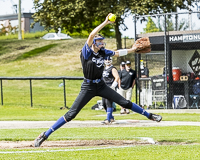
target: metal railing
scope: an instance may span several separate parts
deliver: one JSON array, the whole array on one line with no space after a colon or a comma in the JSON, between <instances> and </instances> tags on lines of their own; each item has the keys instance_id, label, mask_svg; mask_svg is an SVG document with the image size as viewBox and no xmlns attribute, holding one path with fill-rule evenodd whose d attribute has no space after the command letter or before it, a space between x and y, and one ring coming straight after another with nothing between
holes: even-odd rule
<instances>
[{"instance_id":1,"label":"metal railing","mask_svg":"<svg viewBox=\"0 0 200 160\"><path fill-rule=\"evenodd\" d=\"M0 77L1 91L1 105L3 105L3 80L29 80L30 82L30 102L32 108L33 104L33 100L32 87L32 80L63 80L63 89L64 103L64 107L66 107L66 93L65 84L65 80L82 80L85 78L83 77L71 77L62 76L58 77Z\"/></svg>"}]
</instances>

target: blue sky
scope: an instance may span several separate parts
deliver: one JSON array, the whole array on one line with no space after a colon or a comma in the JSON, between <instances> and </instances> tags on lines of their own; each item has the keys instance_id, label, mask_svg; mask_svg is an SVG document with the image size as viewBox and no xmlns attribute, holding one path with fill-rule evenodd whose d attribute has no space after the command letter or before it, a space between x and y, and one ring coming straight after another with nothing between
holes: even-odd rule
<instances>
[{"instance_id":1,"label":"blue sky","mask_svg":"<svg viewBox=\"0 0 200 160\"><path fill-rule=\"evenodd\" d=\"M13 14L13 10L12 5L18 3L18 0L0 0L0 15L11 14ZM125 19L125 24L127 25L128 29L129 30L123 31L121 30L123 38L125 36L132 38L134 37L134 27L133 18L134 17L130 16L129 17ZM33 0L21 0L22 2L21 7L22 5L22 12L34 12L35 10L33 8ZM198 29L197 28L199 25L200 21L198 18L197 20L197 15L193 15L192 18L192 25L194 29ZM145 23L141 24L138 20L137 25L137 33L138 33L142 32L144 27L145 27ZM186 18L187 20L188 16L186 15L181 15L180 18ZM18 22L17 21L13 21L12 24L14 23L16 26ZM197 11L197 7L196 8L195 6L194 11ZM178 12L187 12L183 10ZM2 23L0 20L0 24ZM199 4L200 6L200 3ZM156 23L156 20L155 21Z\"/></svg>"}]
</instances>

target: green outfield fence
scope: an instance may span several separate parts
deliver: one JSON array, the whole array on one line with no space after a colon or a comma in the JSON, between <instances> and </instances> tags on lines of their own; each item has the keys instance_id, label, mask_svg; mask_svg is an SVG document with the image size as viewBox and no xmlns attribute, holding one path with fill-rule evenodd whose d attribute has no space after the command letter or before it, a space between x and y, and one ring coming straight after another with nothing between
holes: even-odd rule
<instances>
[{"instance_id":1,"label":"green outfield fence","mask_svg":"<svg viewBox=\"0 0 200 160\"><path fill-rule=\"evenodd\" d=\"M29 85L30 99L30 104L32 108L33 106L33 83L32 83L33 81L44 80L54 80L52 81L58 80L62 80L63 92L63 97L64 107L68 107L66 105L66 80L82 80L85 78L81 77L68 77L62 76L60 77L0 77L1 91L1 105L4 105L4 87L11 87L11 91L9 92L13 92L12 87L13 86L5 85L4 86L4 81L11 81L18 80L29 81ZM10 96L9 95L9 99L11 99L14 97ZM23 88L24 90L24 86L20 86L22 87L18 89L20 89Z\"/></svg>"}]
</instances>

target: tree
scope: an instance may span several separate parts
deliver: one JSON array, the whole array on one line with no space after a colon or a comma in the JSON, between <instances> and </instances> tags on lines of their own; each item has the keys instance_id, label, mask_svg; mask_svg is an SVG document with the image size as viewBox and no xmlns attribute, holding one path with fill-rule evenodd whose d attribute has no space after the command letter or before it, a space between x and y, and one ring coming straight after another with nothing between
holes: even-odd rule
<instances>
[{"instance_id":1,"label":"tree","mask_svg":"<svg viewBox=\"0 0 200 160\"><path fill-rule=\"evenodd\" d=\"M175 30L174 26L175 26L173 23L172 19L168 18L166 18L166 31L174 31ZM164 27L164 23L165 23L163 20L163 25Z\"/></svg>"},{"instance_id":2,"label":"tree","mask_svg":"<svg viewBox=\"0 0 200 160\"><path fill-rule=\"evenodd\" d=\"M7 26L2 25L4 24L0 24L2 27L0 29L0 36L6 35L9 34L15 34L18 28L17 26L12 26L10 22L9 21L9 25Z\"/></svg>"},{"instance_id":3,"label":"tree","mask_svg":"<svg viewBox=\"0 0 200 160\"><path fill-rule=\"evenodd\" d=\"M137 14L141 15L148 14L152 14L170 12L174 12L177 7L183 9L188 8L188 4L189 5L196 0L139 0L141 1L135 0L34 0L34 6L37 12L33 16L35 22L40 22L40 24L44 26L47 30L52 28L58 31L58 28L64 28L71 33L75 31L81 32L82 30L86 30L89 32L94 28L93 23L97 21L102 22L105 18L108 13L113 13L117 15L117 18L114 26L117 45L117 49L122 48L120 28L120 24L125 31L127 27L124 23L124 19L131 14Z\"/></svg>"},{"instance_id":4,"label":"tree","mask_svg":"<svg viewBox=\"0 0 200 160\"><path fill-rule=\"evenodd\" d=\"M187 19L182 18L177 25L176 24L175 26L176 22L173 22L173 21L170 16L166 18L166 31L177 31L175 30L179 31L188 29L189 26L186 20ZM151 17L148 17L148 22L147 20L146 28L142 29L144 30L144 33L160 32L162 32L164 31L165 22L163 19L162 24L161 26L160 22L160 17L156 17L158 18L158 28L152 19Z\"/></svg>"},{"instance_id":5,"label":"tree","mask_svg":"<svg viewBox=\"0 0 200 160\"><path fill-rule=\"evenodd\" d=\"M144 34L145 33L158 32L159 30L159 28L157 28L155 23L154 22L151 17L148 17L148 21L146 25L146 28L142 29L144 30Z\"/></svg>"},{"instance_id":6,"label":"tree","mask_svg":"<svg viewBox=\"0 0 200 160\"><path fill-rule=\"evenodd\" d=\"M18 0L18 29L19 27L18 34L18 39L21 40L22 39L21 30L21 0ZM0 0L0 1L4 1L5 0Z\"/></svg>"},{"instance_id":7,"label":"tree","mask_svg":"<svg viewBox=\"0 0 200 160\"><path fill-rule=\"evenodd\" d=\"M175 23L175 21L174 23L170 17L168 18L166 18L166 30L169 31L174 31L178 30L176 31L184 30L188 29L189 26L185 19L181 19L179 23L177 25L177 29ZM163 22L163 31L164 29L164 20Z\"/></svg>"},{"instance_id":8,"label":"tree","mask_svg":"<svg viewBox=\"0 0 200 160\"><path fill-rule=\"evenodd\" d=\"M178 25L178 30L185 30L189 28L188 21L187 23L185 19L181 19L180 23Z\"/></svg>"}]
</instances>

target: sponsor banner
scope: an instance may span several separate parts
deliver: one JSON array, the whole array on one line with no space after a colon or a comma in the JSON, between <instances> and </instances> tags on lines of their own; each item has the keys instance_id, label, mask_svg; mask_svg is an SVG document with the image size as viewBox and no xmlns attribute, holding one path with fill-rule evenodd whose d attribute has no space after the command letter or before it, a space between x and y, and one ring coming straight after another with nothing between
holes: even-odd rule
<instances>
[{"instance_id":1,"label":"sponsor banner","mask_svg":"<svg viewBox=\"0 0 200 160\"><path fill-rule=\"evenodd\" d=\"M199 42L200 40L200 33L195 33L197 34L190 34L176 35L170 35L169 37L169 41L170 43L185 42Z\"/></svg>"}]
</instances>

